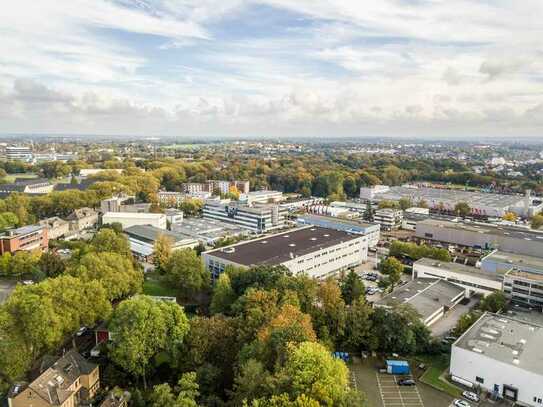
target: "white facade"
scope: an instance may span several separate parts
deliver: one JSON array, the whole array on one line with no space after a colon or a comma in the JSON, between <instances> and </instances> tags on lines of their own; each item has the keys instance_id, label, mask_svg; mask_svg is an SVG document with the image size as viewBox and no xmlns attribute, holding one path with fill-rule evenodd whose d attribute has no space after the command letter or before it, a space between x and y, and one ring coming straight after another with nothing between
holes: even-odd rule
<instances>
[{"instance_id":1,"label":"white facade","mask_svg":"<svg viewBox=\"0 0 543 407\"><path fill-rule=\"evenodd\" d=\"M384 208L386 209L379 209L375 212L374 217L375 222L381 225L382 229L387 230L396 229L400 227L402 223L403 217L403 212L399 209Z\"/></svg>"},{"instance_id":2,"label":"white facade","mask_svg":"<svg viewBox=\"0 0 543 407\"><path fill-rule=\"evenodd\" d=\"M356 238L333 246L324 248L302 255L296 256L286 261L274 265L282 265L289 269L293 274L304 273L313 278L323 279L334 275L351 267L355 267L367 261L368 255L368 240L366 236L360 236ZM213 252L206 252L202 254L206 268L216 277L229 265L237 267L248 267L248 266L230 261L213 255ZM254 240L257 241L265 238Z\"/></svg>"},{"instance_id":3,"label":"white facade","mask_svg":"<svg viewBox=\"0 0 543 407\"><path fill-rule=\"evenodd\" d=\"M503 276L497 273L488 273L476 268L453 263L442 262L430 259L421 259L413 264L413 271L412 278L441 278L462 287L466 289L466 296L469 297L474 294L478 294L487 295L497 291L501 291L503 284Z\"/></svg>"},{"instance_id":4,"label":"white facade","mask_svg":"<svg viewBox=\"0 0 543 407\"><path fill-rule=\"evenodd\" d=\"M175 225L180 224L183 222L183 218L184 216L182 211L173 209L167 209L165 212L167 222L171 225Z\"/></svg>"},{"instance_id":5,"label":"white facade","mask_svg":"<svg viewBox=\"0 0 543 407\"><path fill-rule=\"evenodd\" d=\"M102 218L102 224L120 223L124 229L125 229L131 226L140 225L150 225L162 229L167 229L167 224L166 215L162 214L148 213L122 212L106 212Z\"/></svg>"},{"instance_id":6,"label":"white facade","mask_svg":"<svg viewBox=\"0 0 543 407\"><path fill-rule=\"evenodd\" d=\"M79 175L80 177L84 178L98 174L105 171L110 172L116 172L119 174L121 174L123 170L121 169L101 169L92 168L90 169L81 169Z\"/></svg>"},{"instance_id":7,"label":"white facade","mask_svg":"<svg viewBox=\"0 0 543 407\"><path fill-rule=\"evenodd\" d=\"M203 206L203 217L207 219L213 219L240 226L255 233L262 233L280 229L286 227L286 221L287 209L279 207L279 205L268 205L260 207L252 207L237 205L227 205L219 203L209 202Z\"/></svg>"},{"instance_id":8,"label":"white facade","mask_svg":"<svg viewBox=\"0 0 543 407\"><path fill-rule=\"evenodd\" d=\"M499 397L522 403L528 406L543 406L543 355L540 350L543 345L543 327L506 317L502 315L485 314L453 344L451 352L450 374L460 382L466 382L495 394Z\"/></svg>"},{"instance_id":9,"label":"white facade","mask_svg":"<svg viewBox=\"0 0 543 407\"><path fill-rule=\"evenodd\" d=\"M8 146L5 151L6 153L6 158L9 160L31 160L32 158L32 153L31 148L22 146Z\"/></svg>"},{"instance_id":10,"label":"white facade","mask_svg":"<svg viewBox=\"0 0 543 407\"><path fill-rule=\"evenodd\" d=\"M250 192L246 194L241 194L239 200L249 205L252 205L258 203L262 203L279 202L284 200L283 193L279 191L267 190L256 191Z\"/></svg>"},{"instance_id":11,"label":"white facade","mask_svg":"<svg viewBox=\"0 0 543 407\"><path fill-rule=\"evenodd\" d=\"M367 261L368 255L368 238L364 235L359 238L297 257L282 264L295 274L304 273L311 277L322 279L336 275L338 272L346 270L351 267L355 267Z\"/></svg>"}]
</instances>

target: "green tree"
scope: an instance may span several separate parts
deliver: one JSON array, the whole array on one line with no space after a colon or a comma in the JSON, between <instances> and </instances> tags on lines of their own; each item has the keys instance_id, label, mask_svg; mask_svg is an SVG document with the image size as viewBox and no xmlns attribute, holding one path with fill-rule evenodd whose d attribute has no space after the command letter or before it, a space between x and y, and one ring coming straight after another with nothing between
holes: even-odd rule
<instances>
[{"instance_id":1,"label":"green tree","mask_svg":"<svg viewBox=\"0 0 543 407\"><path fill-rule=\"evenodd\" d=\"M507 299L503 292L495 292L488 295L481 300L479 307L482 311L486 311L496 313L505 309L507 303Z\"/></svg>"},{"instance_id":2,"label":"green tree","mask_svg":"<svg viewBox=\"0 0 543 407\"><path fill-rule=\"evenodd\" d=\"M380 285L392 291L399 282L403 271L403 266L401 262L394 257L389 257L382 261L379 265L380 272L386 277L380 281Z\"/></svg>"},{"instance_id":3,"label":"green tree","mask_svg":"<svg viewBox=\"0 0 543 407\"><path fill-rule=\"evenodd\" d=\"M198 407L196 400L199 395L199 387L196 381L196 372L189 372L183 374L179 380L178 384L179 392L176 397L173 392L169 384L166 383L154 386L150 396L151 406L154 407Z\"/></svg>"},{"instance_id":4,"label":"green tree","mask_svg":"<svg viewBox=\"0 0 543 407\"><path fill-rule=\"evenodd\" d=\"M19 278L23 276L28 276L33 274L38 268L38 264L40 257L41 253L39 251L33 252L21 250L15 253L11 258L9 265L9 274Z\"/></svg>"},{"instance_id":5,"label":"green tree","mask_svg":"<svg viewBox=\"0 0 543 407\"><path fill-rule=\"evenodd\" d=\"M540 214L533 216L531 220L531 227L534 229L540 229L543 225L543 214Z\"/></svg>"},{"instance_id":6,"label":"green tree","mask_svg":"<svg viewBox=\"0 0 543 407\"><path fill-rule=\"evenodd\" d=\"M317 401L323 406L331 406L346 407L361 404L361 395L357 392L350 389L349 384L349 372L345 364L341 361L332 357L329 350L322 345L314 342L305 342L296 346L292 346L289 350L285 364L280 373L283 380L282 386L293 400L304 395Z\"/></svg>"},{"instance_id":7,"label":"green tree","mask_svg":"<svg viewBox=\"0 0 543 407\"><path fill-rule=\"evenodd\" d=\"M364 284L361 278L353 271L355 270L350 270L348 274L341 280L341 291L343 299L348 306L365 295L365 288Z\"/></svg>"},{"instance_id":8,"label":"green tree","mask_svg":"<svg viewBox=\"0 0 543 407\"><path fill-rule=\"evenodd\" d=\"M237 298L231 286L230 278L226 272L223 272L219 277L213 288L213 294L210 306L210 310L212 314L223 313L221 314L230 315L231 307Z\"/></svg>"},{"instance_id":9,"label":"green tree","mask_svg":"<svg viewBox=\"0 0 543 407\"><path fill-rule=\"evenodd\" d=\"M197 255L195 251L191 249L175 250L168 260L164 268L166 279L171 285L178 288L183 296L188 297L192 294L196 293L208 288L210 281L210 276L208 272L205 268L201 259Z\"/></svg>"},{"instance_id":10,"label":"green tree","mask_svg":"<svg viewBox=\"0 0 543 407\"><path fill-rule=\"evenodd\" d=\"M58 255L50 252L47 252L42 254L38 262L38 266L43 273L48 277L56 277L62 275L66 269L66 264L64 260Z\"/></svg>"},{"instance_id":11,"label":"green tree","mask_svg":"<svg viewBox=\"0 0 543 407\"><path fill-rule=\"evenodd\" d=\"M153 262L155 266L160 273L164 273L164 270L169 259L172 253L173 239L169 236L164 234L160 234L154 243Z\"/></svg>"},{"instance_id":12,"label":"green tree","mask_svg":"<svg viewBox=\"0 0 543 407\"><path fill-rule=\"evenodd\" d=\"M18 219L16 214L12 212L2 212L0 215L0 231L1 231L15 227L19 223L19 219Z\"/></svg>"},{"instance_id":13,"label":"green tree","mask_svg":"<svg viewBox=\"0 0 543 407\"><path fill-rule=\"evenodd\" d=\"M91 241L91 245L94 247L97 252L113 252L121 255L127 257L131 258L131 253L129 244L127 238L123 235L118 233L114 230L110 228L102 228L93 238Z\"/></svg>"},{"instance_id":14,"label":"green tree","mask_svg":"<svg viewBox=\"0 0 543 407\"><path fill-rule=\"evenodd\" d=\"M352 305L348 308L347 313L345 333L342 342L343 346L347 349L354 352L359 352L362 350L372 350L376 349L378 345L372 330L373 326L371 317L373 313L372 306L368 305L363 297L361 297L353 301Z\"/></svg>"},{"instance_id":15,"label":"green tree","mask_svg":"<svg viewBox=\"0 0 543 407\"><path fill-rule=\"evenodd\" d=\"M405 210L412 207L413 205L411 199L407 198L403 197L405 198L401 198L398 202L400 209Z\"/></svg>"},{"instance_id":16,"label":"green tree","mask_svg":"<svg viewBox=\"0 0 543 407\"><path fill-rule=\"evenodd\" d=\"M153 358L163 352L176 359L183 341L189 329L188 320L183 310L179 305L170 302L156 301L146 296L141 295L121 302L115 309L109 324L109 328L113 335L110 351L110 358L129 373L142 379L146 389L146 375L151 367Z\"/></svg>"},{"instance_id":17,"label":"green tree","mask_svg":"<svg viewBox=\"0 0 543 407\"><path fill-rule=\"evenodd\" d=\"M464 202L460 202L456 204L454 208L454 212L459 216L463 217L464 218L471 214L471 209L468 203Z\"/></svg>"},{"instance_id":18,"label":"green tree","mask_svg":"<svg viewBox=\"0 0 543 407\"><path fill-rule=\"evenodd\" d=\"M232 402L233 405L238 406L242 405L244 401L249 401L264 397L270 396L273 392L274 388L272 375L269 372L260 361L254 359L250 359L241 365L239 373L236 377L233 387Z\"/></svg>"},{"instance_id":19,"label":"green tree","mask_svg":"<svg viewBox=\"0 0 543 407\"><path fill-rule=\"evenodd\" d=\"M461 335L466 331L478 320L481 315L481 311L472 311L462 315L459 319L454 329L454 333L457 337Z\"/></svg>"},{"instance_id":20,"label":"green tree","mask_svg":"<svg viewBox=\"0 0 543 407\"><path fill-rule=\"evenodd\" d=\"M399 209L400 207L400 206L399 202L388 200L383 200L379 202L378 207L380 209L384 209L388 208L395 209Z\"/></svg>"},{"instance_id":21,"label":"green tree","mask_svg":"<svg viewBox=\"0 0 543 407\"><path fill-rule=\"evenodd\" d=\"M117 253L106 252L100 253L89 253L82 256L78 264L69 268L69 273L80 278L82 281L99 281L107 291L109 300L118 299L142 292L143 276L141 272L135 269L131 260Z\"/></svg>"}]
</instances>

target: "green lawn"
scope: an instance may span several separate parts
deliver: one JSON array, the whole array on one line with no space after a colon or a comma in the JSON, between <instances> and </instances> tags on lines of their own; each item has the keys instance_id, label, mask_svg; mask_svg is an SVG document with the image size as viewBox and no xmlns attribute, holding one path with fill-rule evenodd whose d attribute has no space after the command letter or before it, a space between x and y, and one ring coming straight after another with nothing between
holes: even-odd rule
<instances>
[{"instance_id":1,"label":"green lawn","mask_svg":"<svg viewBox=\"0 0 543 407\"><path fill-rule=\"evenodd\" d=\"M160 296L177 297L177 290L168 286L161 280L154 277L148 277L145 281L143 286L143 290L144 294L152 296Z\"/></svg>"},{"instance_id":2,"label":"green lawn","mask_svg":"<svg viewBox=\"0 0 543 407\"><path fill-rule=\"evenodd\" d=\"M426 364L427 368L425 372L420 378L421 381L454 397L459 397L461 394L461 390L457 387L441 379L440 376L448 369L449 363L449 356L447 355L433 356L423 355L416 357L416 360Z\"/></svg>"},{"instance_id":3,"label":"green lawn","mask_svg":"<svg viewBox=\"0 0 543 407\"><path fill-rule=\"evenodd\" d=\"M37 174L29 173L19 173L21 174L16 173L14 174L7 174L5 178L4 179L8 182L10 183L15 181L15 178L19 178L30 179L38 178L38 176Z\"/></svg>"}]
</instances>

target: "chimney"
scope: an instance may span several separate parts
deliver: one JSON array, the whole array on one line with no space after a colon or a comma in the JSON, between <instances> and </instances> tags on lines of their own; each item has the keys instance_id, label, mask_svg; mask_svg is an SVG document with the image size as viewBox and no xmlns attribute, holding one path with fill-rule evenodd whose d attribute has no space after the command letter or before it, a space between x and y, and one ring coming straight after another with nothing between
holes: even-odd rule
<instances>
[{"instance_id":1,"label":"chimney","mask_svg":"<svg viewBox=\"0 0 543 407\"><path fill-rule=\"evenodd\" d=\"M527 218L528 217L530 216L531 198L531 191L532 190L528 189L525 191L524 206L524 214Z\"/></svg>"}]
</instances>

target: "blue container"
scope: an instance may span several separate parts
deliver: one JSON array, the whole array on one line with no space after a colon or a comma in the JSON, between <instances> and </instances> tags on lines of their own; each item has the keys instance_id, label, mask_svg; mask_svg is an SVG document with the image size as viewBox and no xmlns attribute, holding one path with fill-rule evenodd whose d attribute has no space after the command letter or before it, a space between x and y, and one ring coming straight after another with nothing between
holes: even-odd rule
<instances>
[{"instance_id":1,"label":"blue container","mask_svg":"<svg viewBox=\"0 0 543 407\"><path fill-rule=\"evenodd\" d=\"M410 373L410 369L409 365L407 361L393 360L387 360L386 363L387 369L387 373L397 375L403 375L408 374Z\"/></svg>"}]
</instances>

